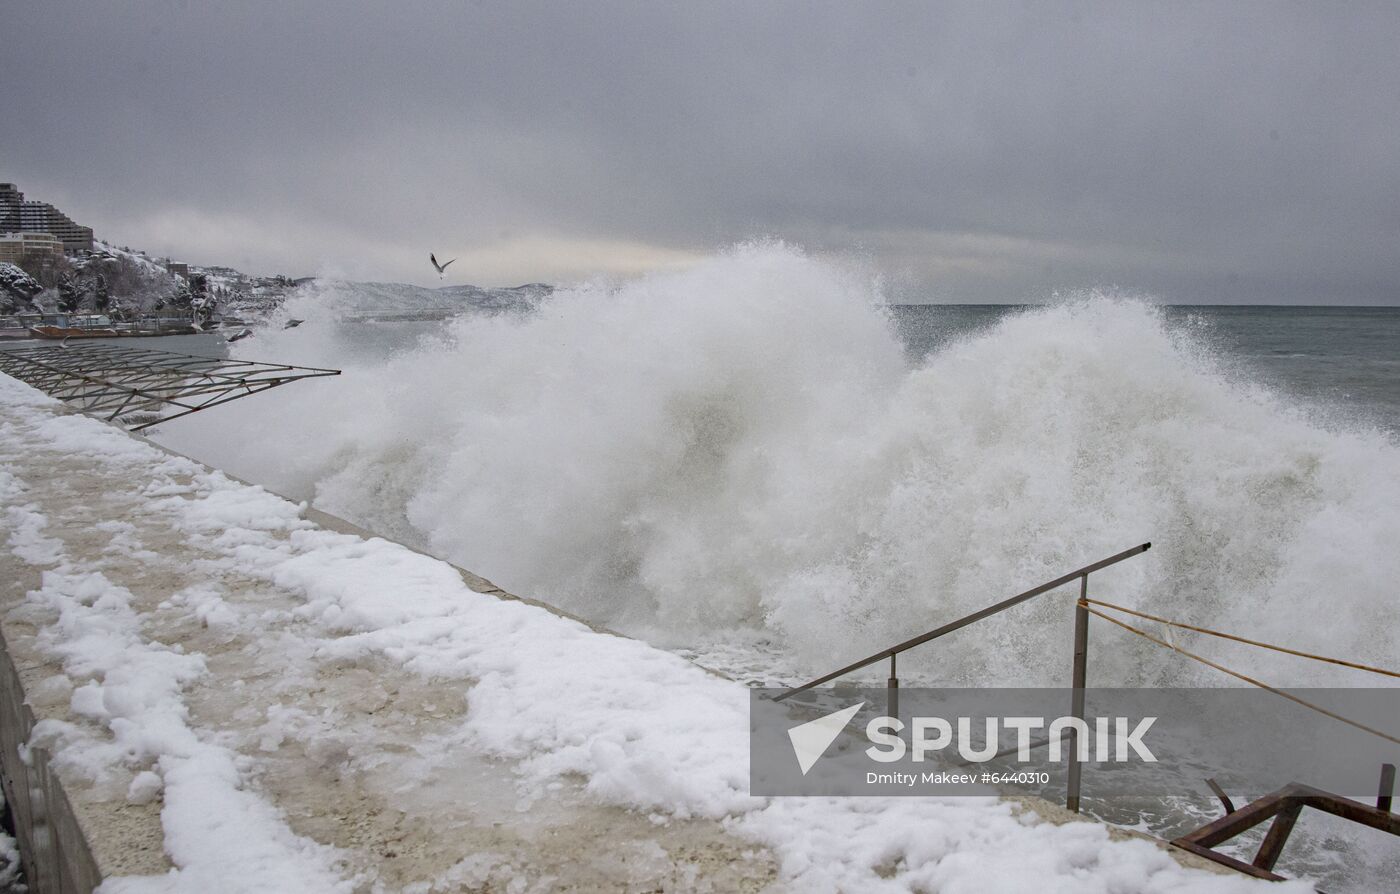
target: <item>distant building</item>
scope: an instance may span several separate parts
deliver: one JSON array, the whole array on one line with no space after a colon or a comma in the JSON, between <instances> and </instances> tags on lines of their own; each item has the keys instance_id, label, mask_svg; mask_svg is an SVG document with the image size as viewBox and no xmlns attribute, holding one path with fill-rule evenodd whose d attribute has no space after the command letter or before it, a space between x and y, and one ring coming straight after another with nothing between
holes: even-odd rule
<instances>
[{"instance_id":1,"label":"distant building","mask_svg":"<svg viewBox=\"0 0 1400 894\"><path fill-rule=\"evenodd\" d=\"M168 272L182 277L189 281L189 270L188 263L168 261L164 264Z\"/></svg>"},{"instance_id":2,"label":"distant building","mask_svg":"<svg viewBox=\"0 0 1400 894\"><path fill-rule=\"evenodd\" d=\"M37 201L26 201L22 192L12 183L0 183L0 232L48 233L56 237L62 244L63 250L69 253L93 250L94 236L91 228L79 225L50 204Z\"/></svg>"},{"instance_id":3,"label":"distant building","mask_svg":"<svg viewBox=\"0 0 1400 894\"><path fill-rule=\"evenodd\" d=\"M20 210L24 200L23 194L11 183L0 183L0 232L6 233L20 231Z\"/></svg>"},{"instance_id":4,"label":"distant building","mask_svg":"<svg viewBox=\"0 0 1400 894\"><path fill-rule=\"evenodd\" d=\"M46 203L34 201L25 201L21 207L21 231L48 233L60 239L66 252L92 251L94 243L94 237L92 229L77 224L53 206Z\"/></svg>"},{"instance_id":5,"label":"distant building","mask_svg":"<svg viewBox=\"0 0 1400 894\"><path fill-rule=\"evenodd\" d=\"M0 263L17 263L27 254L48 253L60 258L64 252L64 244L59 238L49 233L29 232L8 232L0 234Z\"/></svg>"}]
</instances>

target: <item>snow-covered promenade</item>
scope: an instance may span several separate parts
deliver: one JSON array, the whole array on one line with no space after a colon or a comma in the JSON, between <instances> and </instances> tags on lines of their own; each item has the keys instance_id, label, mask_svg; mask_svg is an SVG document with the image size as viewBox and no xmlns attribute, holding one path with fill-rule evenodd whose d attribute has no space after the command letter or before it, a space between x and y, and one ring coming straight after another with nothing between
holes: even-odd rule
<instances>
[{"instance_id":1,"label":"snow-covered promenade","mask_svg":"<svg viewBox=\"0 0 1400 894\"><path fill-rule=\"evenodd\" d=\"M640 642L607 634L503 594L446 563L327 521L299 506L78 414L27 386L0 375L0 604L5 648L36 722L25 746L3 756L8 791L34 792L33 776L57 775L106 891L414 891L509 891L1088 892L1263 891L1266 883L1185 866L1164 849L1088 822L1054 823L1008 802L985 799L761 799L748 796L748 698L744 688ZM48 848L67 835L49 803ZM1289 882L1271 892L1311 890ZM4 723L23 713L5 704Z\"/></svg>"}]
</instances>

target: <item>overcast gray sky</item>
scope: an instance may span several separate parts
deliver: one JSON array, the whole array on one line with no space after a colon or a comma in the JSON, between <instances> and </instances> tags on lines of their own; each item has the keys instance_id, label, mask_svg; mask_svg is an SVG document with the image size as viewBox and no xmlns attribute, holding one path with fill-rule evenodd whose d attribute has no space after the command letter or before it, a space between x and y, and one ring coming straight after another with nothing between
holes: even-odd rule
<instances>
[{"instance_id":1,"label":"overcast gray sky","mask_svg":"<svg viewBox=\"0 0 1400 894\"><path fill-rule=\"evenodd\" d=\"M256 272L325 273L436 284L425 255L460 256L454 279L486 285L572 280L680 265L742 239L769 236L864 259L886 274L898 300L987 301L1038 299L1054 289L1112 284L1177 302L1400 303L1400 3L1191 3L597 2L73 2L0 0L0 176L96 228L99 237L200 263L226 263Z\"/></svg>"}]
</instances>

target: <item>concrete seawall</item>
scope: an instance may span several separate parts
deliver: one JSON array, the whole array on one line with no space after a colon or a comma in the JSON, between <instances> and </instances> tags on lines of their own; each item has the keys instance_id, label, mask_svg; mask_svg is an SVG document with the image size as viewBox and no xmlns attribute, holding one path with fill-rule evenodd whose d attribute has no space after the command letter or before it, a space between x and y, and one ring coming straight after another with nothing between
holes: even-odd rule
<instances>
[{"instance_id":1,"label":"concrete seawall","mask_svg":"<svg viewBox=\"0 0 1400 894\"><path fill-rule=\"evenodd\" d=\"M42 748L29 749L27 762L20 758L37 720L27 699L23 681L4 640L0 636L0 755L0 784L13 821L23 861L24 875L30 892L89 892L103 879L88 839L57 775L51 771L48 752Z\"/></svg>"}]
</instances>

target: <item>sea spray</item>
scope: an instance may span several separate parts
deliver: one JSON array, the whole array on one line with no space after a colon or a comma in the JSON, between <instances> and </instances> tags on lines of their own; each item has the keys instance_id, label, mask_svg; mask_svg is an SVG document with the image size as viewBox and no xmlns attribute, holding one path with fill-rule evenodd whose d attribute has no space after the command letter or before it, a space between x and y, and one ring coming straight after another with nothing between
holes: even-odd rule
<instances>
[{"instance_id":1,"label":"sea spray","mask_svg":"<svg viewBox=\"0 0 1400 894\"><path fill-rule=\"evenodd\" d=\"M1015 315L910 365L870 278L779 244L743 245L684 272L655 275L618 288L563 289L530 314L463 314L441 331L390 353L364 351L362 328L335 322L336 307L357 301L353 285L323 286L293 298L286 312L309 321L297 330L270 329L232 347L238 355L344 368L345 376L280 390L169 426L162 436L179 448L457 562L506 586L670 645L770 642L802 670L824 671L1097 558L1150 539L1154 550L1091 579L1094 595L1170 617L1374 663L1393 664L1399 651L1393 583L1400 575L1400 454L1382 435L1317 427L1280 397L1224 368L1200 339L1168 325L1152 305L1097 293ZM1062 684L1068 674L1072 595L1068 587L910 655L907 671L947 683ZM1100 623L1091 631L1093 682L1102 685L1232 681ZM1198 648L1281 683L1370 682L1212 641Z\"/></svg>"}]
</instances>

